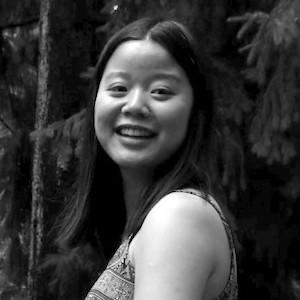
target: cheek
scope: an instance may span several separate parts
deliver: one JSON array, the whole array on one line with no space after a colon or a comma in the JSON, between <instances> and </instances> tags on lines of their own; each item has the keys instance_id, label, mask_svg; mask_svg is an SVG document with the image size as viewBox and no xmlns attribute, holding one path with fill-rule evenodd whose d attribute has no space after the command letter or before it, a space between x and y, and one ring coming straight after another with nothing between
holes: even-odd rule
<instances>
[{"instance_id":1,"label":"cheek","mask_svg":"<svg viewBox=\"0 0 300 300\"><path fill-rule=\"evenodd\" d=\"M100 105L98 100L96 100L94 108L94 125L96 133L99 129L100 123L103 117L102 114L103 109L102 111L101 106L102 105Z\"/></svg>"},{"instance_id":2,"label":"cheek","mask_svg":"<svg viewBox=\"0 0 300 300\"><path fill-rule=\"evenodd\" d=\"M169 123L172 127L176 128L177 132L183 134L186 132L191 114L192 104L191 106L189 102L185 103L180 104L182 105L174 106L170 111L168 115Z\"/></svg>"},{"instance_id":3,"label":"cheek","mask_svg":"<svg viewBox=\"0 0 300 300\"><path fill-rule=\"evenodd\" d=\"M188 130L191 128L189 127L192 111L192 105L187 107L186 108L186 109L181 112L179 116L178 127L178 132L182 133L181 134L181 143L184 141L188 133Z\"/></svg>"},{"instance_id":4,"label":"cheek","mask_svg":"<svg viewBox=\"0 0 300 300\"><path fill-rule=\"evenodd\" d=\"M187 134L188 128L189 119L189 115L182 114L181 116L177 118L176 127L175 131L176 130L178 138L180 143L183 142Z\"/></svg>"},{"instance_id":5,"label":"cheek","mask_svg":"<svg viewBox=\"0 0 300 300\"><path fill-rule=\"evenodd\" d=\"M102 96L101 101L100 98L98 98L96 100L94 110L94 117L95 127L100 125L102 126L108 122L109 122L109 120L113 118L114 112L113 105L112 107L111 103L104 98Z\"/></svg>"},{"instance_id":6,"label":"cheek","mask_svg":"<svg viewBox=\"0 0 300 300\"><path fill-rule=\"evenodd\" d=\"M170 143L170 146L173 145L172 147L177 146L179 146L184 140L187 134L189 121L190 117L190 109L187 107L181 107L171 112L170 111L165 120L165 124L167 131L168 138Z\"/></svg>"},{"instance_id":7,"label":"cheek","mask_svg":"<svg viewBox=\"0 0 300 300\"><path fill-rule=\"evenodd\" d=\"M95 132L99 142L104 148L104 144L109 142L110 137L111 138L119 116L120 110L120 105L116 102L112 102L111 100L104 97L96 99L94 110L94 122Z\"/></svg>"},{"instance_id":8,"label":"cheek","mask_svg":"<svg viewBox=\"0 0 300 300\"><path fill-rule=\"evenodd\" d=\"M105 136L106 129L104 128L108 127L109 120L108 117L107 110L103 102L103 101L96 100L94 110L94 124L96 135L100 143L101 143L101 139Z\"/></svg>"}]
</instances>

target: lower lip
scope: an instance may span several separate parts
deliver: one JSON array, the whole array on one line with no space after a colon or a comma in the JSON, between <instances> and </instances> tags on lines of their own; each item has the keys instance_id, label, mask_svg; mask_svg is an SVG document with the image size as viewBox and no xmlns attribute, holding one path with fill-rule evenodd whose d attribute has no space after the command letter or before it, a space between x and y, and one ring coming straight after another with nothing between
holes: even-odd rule
<instances>
[{"instance_id":1,"label":"lower lip","mask_svg":"<svg viewBox=\"0 0 300 300\"><path fill-rule=\"evenodd\" d=\"M132 136L123 135L117 133L118 137L121 139L122 143L123 143L130 146L130 145L135 146L143 146L147 144L152 141L155 136L151 137Z\"/></svg>"}]
</instances>

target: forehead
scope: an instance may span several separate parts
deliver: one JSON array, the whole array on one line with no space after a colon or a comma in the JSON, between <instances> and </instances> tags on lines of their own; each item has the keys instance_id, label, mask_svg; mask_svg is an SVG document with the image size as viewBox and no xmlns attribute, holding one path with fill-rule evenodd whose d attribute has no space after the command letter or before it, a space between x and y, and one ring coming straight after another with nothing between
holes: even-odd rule
<instances>
[{"instance_id":1,"label":"forehead","mask_svg":"<svg viewBox=\"0 0 300 300\"><path fill-rule=\"evenodd\" d=\"M145 39L146 40L131 41L127 41L119 45L113 53L108 62L105 69L104 76L112 72L124 71L128 72L141 71L147 74L153 72L159 73L160 72L165 72L167 71L176 73L180 76L185 76L183 69L179 65L168 51L163 47L159 44L151 40Z\"/></svg>"}]
</instances>

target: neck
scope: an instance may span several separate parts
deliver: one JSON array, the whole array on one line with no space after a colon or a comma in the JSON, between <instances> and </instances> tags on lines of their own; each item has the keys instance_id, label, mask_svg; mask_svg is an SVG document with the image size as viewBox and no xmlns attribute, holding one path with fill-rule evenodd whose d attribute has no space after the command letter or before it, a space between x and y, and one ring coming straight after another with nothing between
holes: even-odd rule
<instances>
[{"instance_id":1,"label":"neck","mask_svg":"<svg viewBox=\"0 0 300 300\"><path fill-rule=\"evenodd\" d=\"M152 177L148 174L134 170L129 170L125 169L127 170L121 170L122 179L123 183L124 198L125 202L127 218L134 212L138 204L142 190L148 185Z\"/></svg>"}]
</instances>

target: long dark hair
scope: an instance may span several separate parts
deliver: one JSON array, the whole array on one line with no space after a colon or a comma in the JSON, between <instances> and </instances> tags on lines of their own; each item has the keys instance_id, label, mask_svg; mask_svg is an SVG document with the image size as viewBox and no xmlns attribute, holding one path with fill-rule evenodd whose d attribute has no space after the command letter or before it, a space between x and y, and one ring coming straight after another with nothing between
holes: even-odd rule
<instances>
[{"instance_id":1,"label":"long dark hair","mask_svg":"<svg viewBox=\"0 0 300 300\"><path fill-rule=\"evenodd\" d=\"M206 193L210 193L209 174L209 162L213 156L210 145L213 115L213 101L212 92L209 86L209 76L210 70L208 58L199 48L186 27L176 21L151 18L143 18L128 25L111 37L104 48L95 67L91 80L91 88L92 100L87 106L85 128L79 175L76 184L76 190L74 195L66 208L58 239L59 243L76 244L81 241L88 241L96 243L99 234L101 241L112 242L116 235L123 231L124 235L134 234L138 231L150 209L165 195L174 190L186 187L193 187L201 190ZM159 44L169 52L185 72L193 89L194 100L186 137L184 142L174 156L158 168L151 184L145 188L140 196L139 204L134 214L130 216L126 222L125 218L120 171L107 155L97 141L94 128L94 104L98 87L108 60L119 45L130 40L142 40L146 38Z\"/></svg>"}]
</instances>

